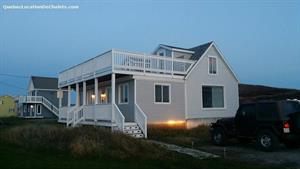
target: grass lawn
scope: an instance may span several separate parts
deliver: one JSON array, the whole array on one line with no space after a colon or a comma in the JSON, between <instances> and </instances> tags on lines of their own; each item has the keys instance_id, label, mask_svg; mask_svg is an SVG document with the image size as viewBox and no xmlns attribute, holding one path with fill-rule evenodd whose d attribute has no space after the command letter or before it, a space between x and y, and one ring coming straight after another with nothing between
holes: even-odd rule
<instances>
[{"instance_id":1,"label":"grass lawn","mask_svg":"<svg viewBox=\"0 0 300 169\"><path fill-rule=\"evenodd\" d=\"M149 168L158 169L162 168L167 169L188 169L201 168L206 169L210 168L217 169L266 169L277 168L273 166L255 165L239 161L225 160L221 158L215 159L200 160L188 156L167 151L156 145L151 144L143 140L138 140L119 133L112 133L108 130L91 127L84 127L71 129L67 129L63 126L50 121L38 120L35 121L31 120L6 119L0 121L0 164L1 168L27 168L34 169L41 168L45 169L64 168L64 169L71 168L107 168L111 169L118 168L130 168L135 169Z\"/></svg>"}]
</instances>

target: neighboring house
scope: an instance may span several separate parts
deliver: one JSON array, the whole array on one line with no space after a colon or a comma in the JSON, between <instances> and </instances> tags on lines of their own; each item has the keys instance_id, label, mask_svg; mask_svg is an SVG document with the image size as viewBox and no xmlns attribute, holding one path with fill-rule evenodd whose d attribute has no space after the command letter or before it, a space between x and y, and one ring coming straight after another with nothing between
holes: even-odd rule
<instances>
[{"instance_id":1,"label":"neighboring house","mask_svg":"<svg viewBox=\"0 0 300 169\"><path fill-rule=\"evenodd\" d=\"M4 95L5 96L0 96L0 117L5 117L16 116L17 114L17 109L15 101L13 97L12 96Z\"/></svg>"},{"instance_id":2,"label":"neighboring house","mask_svg":"<svg viewBox=\"0 0 300 169\"><path fill-rule=\"evenodd\" d=\"M59 109L58 111L59 100L57 96L58 94L58 87L57 89L58 80L57 78L32 76L29 81L28 88L27 96L19 96L18 101L18 108L19 114L21 117L28 118L56 118L58 117ZM60 101L65 102L66 102L66 99Z\"/></svg>"},{"instance_id":3,"label":"neighboring house","mask_svg":"<svg viewBox=\"0 0 300 169\"><path fill-rule=\"evenodd\" d=\"M61 90L68 90L68 95L60 95L60 99L68 99L67 107L60 105L59 118L59 122L74 126L81 124L108 126L132 135L138 137L147 137L147 125L152 124L169 124L186 123L189 128L201 124L205 124L220 118L234 116L239 104L238 93L238 79L213 41L193 48L182 48L166 45L159 45L151 55L133 52L127 52L113 49L96 57L74 66L60 73L58 85ZM72 103L72 90L76 98Z\"/></svg>"}]
</instances>

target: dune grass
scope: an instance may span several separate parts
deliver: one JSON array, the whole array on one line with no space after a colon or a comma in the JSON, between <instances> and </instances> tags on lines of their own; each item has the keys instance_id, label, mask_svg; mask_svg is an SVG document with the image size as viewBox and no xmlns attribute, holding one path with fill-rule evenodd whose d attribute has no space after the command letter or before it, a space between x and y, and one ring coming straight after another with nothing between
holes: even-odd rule
<instances>
[{"instance_id":1,"label":"dune grass","mask_svg":"<svg viewBox=\"0 0 300 169\"><path fill-rule=\"evenodd\" d=\"M0 139L3 143L15 145L28 149L39 151L44 151L53 152L57 151L71 154L73 156L83 157L88 156L103 157L103 156L123 159L125 158L142 156L146 158L153 158L153 154L159 158L171 157L166 155L167 152L164 149L146 141L136 139L118 132L113 132L109 129L100 127L86 126L74 128L67 128L62 125L56 125L49 122L39 123L33 123L32 121L28 121L28 123L20 122L24 124L3 128L0 134ZM17 121L11 121L10 124L17 124ZM4 123L4 127L8 125Z\"/></svg>"},{"instance_id":2,"label":"dune grass","mask_svg":"<svg viewBox=\"0 0 300 169\"><path fill-rule=\"evenodd\" d=\"M188 156L167 151L159 146L141 139L135 139L120 133L112 132L108 129L96 127L65 128L65 125L58 125L55 121L47 120L27 120L12 118L0 119L0 164L1 168L20 168L24 169L28 168L33 169L44 168L42 169L71 168L108 168L113 169L118 168L147 169L195 169L193 168L206 169L210 168L219 169L261 169L282 168L281 166L277 167L272 166L256 165L238 161L226 160L221 158L201 160ZM204 128L200 128L191 130L175 129L167 129L161 130L157 129L150 129L149 134L152 134L152 138L162 136L163 139L180 136L196 137L208 131ZM190 141L183 141L179 139L178 143L187 144ZM199 143L207 141L201 139L197 140Z\"/></svg>"},{"instance_id":3,"label":"dune grass","mask_svg":"<svg viewBox=\"0 0 300 169\"><path fill-rule=\"evenodd\" d=\"M199 126L195 128L189 129L188 129L181 127L160 126L150 126L148 129L148 135L149 139L152 139L160 141L174 144L192 148L195 147L201 147L201 146L210 144L210 135L209 131L210 127L208 126Z\"/></svg>"}]
</instances>

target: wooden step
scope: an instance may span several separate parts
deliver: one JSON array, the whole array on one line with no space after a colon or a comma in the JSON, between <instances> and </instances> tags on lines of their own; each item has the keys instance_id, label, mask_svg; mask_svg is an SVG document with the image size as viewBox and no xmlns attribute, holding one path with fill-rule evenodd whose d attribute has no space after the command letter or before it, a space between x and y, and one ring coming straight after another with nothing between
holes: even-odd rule
<instances>
[{"instance_id":1,"label":"wooden step","mask_svg":"<svg viewBox=\"0 0 300 169\"><path fill-rule=\"evenodd\" d=\"M144 138L144 134L131 134L130 136L137 138Z\"/></svg>"},{"instance_id":2,"label":"wooden step","mask_svg":"<svg viewBox=\"0 0 300 169\"><path fill-rule=\"evenodd\" d=\"M127 130L123 132L126 134L139 134L143 132L140 130Z\"/></svg>"}]
</instances>

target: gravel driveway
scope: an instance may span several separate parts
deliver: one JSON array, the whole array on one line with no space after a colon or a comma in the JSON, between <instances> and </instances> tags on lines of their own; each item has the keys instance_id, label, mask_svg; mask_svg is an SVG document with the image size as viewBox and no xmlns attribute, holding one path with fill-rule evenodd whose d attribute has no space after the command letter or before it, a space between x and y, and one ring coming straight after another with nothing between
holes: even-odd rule
<instances>
[{"instance_id":1,"label":"gravel driveway","mask_svg":"<svg viewBox=\"0 0 300 169\"><path fill-rule=\"evenodd\" d=\"M243 145L239 144L233 144L226 147L210 146L206 146L199 148L201 150L219 155L226 158L233 159L238 159L243 161L254 162L252 163L271 164L276 164L274 165L280 164L285 166L288 168L295 168L300 169L300 148L294 149L288 149L282 145L276 150L273 152L263 152L259 150L257 150L254 143L250 143L252 144Z\"/></svg>"}]
</instances>

